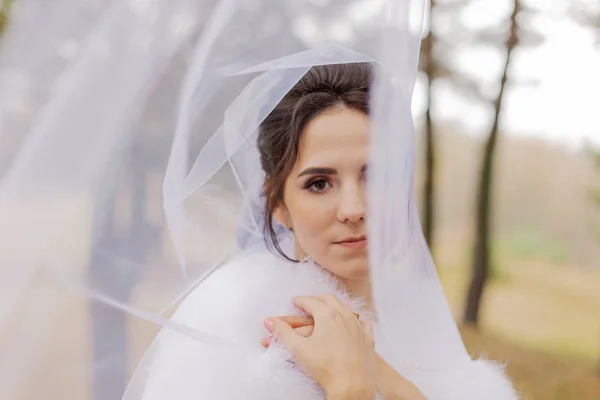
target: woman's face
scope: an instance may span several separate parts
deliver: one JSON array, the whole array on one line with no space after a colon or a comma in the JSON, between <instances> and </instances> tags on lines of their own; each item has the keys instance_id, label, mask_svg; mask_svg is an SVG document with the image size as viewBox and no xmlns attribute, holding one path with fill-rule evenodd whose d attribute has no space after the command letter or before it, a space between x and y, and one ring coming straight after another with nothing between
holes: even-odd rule
<instances>
[{"instance_id":1,"label":"woman's face","mask_svg":"<svg viewBox=\"0 0 600 400\"><path fill-rule=\"evenodd\" d=\"M306 127L301 137L297 162L286 181L284 189L284 202L275 212L274 217L282 224L293 229L295 235L297 258L308 256L332 273L345 280L361 279L368 276L367 240L365 223L366 213L365 195L369 134L369 117L363 113L352 109L339 107L325 111L311 121Z\"/></svg>"}]
</instances>

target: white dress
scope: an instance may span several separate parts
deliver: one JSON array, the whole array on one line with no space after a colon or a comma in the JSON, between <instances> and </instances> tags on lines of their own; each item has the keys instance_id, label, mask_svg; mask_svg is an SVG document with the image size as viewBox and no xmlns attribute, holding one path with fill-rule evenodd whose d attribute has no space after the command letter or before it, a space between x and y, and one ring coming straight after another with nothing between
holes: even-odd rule
<instances>
[{"instance_id":1,"label":"white dress","mask_svg":"<svg viewBox=\"0 0 600 400\"><path fill-rule=\"evenodd\" d=\"M146 356L152 360L138 374L144 376L142 400L206 400L210 399L237 400L245 399L268 400L316 400L326 398L318 385L296 368L285 349L275 345L266 350L261 347L260 340L268 334L263 325L264 319L271 316L299 314L291 303L293 296L334 293L363 315L360 303L350 298L336 285L336 281L312 262L298 263L287 262L263 249L247 253L233 260L214 273L184 300L173 317L174 321L242 345L239 350L231 349L226 350L204 345L181 334L165 329L155 341L153 353ZM511 400L519 398L502 367L489 360L468 361L452 370L425 371L415 367L394 365L397 371L416 385L429 400ZM378 338L375 324L376 351L386 359L386 346ZM250 347L257 351L246 351Z\"/></svg>"}]
</instances>

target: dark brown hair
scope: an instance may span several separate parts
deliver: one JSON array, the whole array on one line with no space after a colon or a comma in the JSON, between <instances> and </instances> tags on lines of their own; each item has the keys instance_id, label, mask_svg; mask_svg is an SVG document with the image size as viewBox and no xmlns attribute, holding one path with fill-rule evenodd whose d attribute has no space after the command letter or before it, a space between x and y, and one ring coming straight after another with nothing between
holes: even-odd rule
<instances>
[{"instance_id":1,"label":"dark brown hair","mask_svg":"<svg viewBox=\"0 0 600 400\"><path fill-rule=\"evenodd\" d=\"M268 247L273 248L286 258L290 259L282 250L277 240L277 235L273 226L273 214L276 208L283 200L284 185L297 160L299 144L305 126L322 112L335 107L346 107L369 114L369 92L373 74L373 65L369 63L352 63L348 64L335 64L312 67L286 95L261 124L259 128L258 143L262 168L266 175L263 195L265 199L265 218L264 235Z\"/></svg>"}]
</instances>

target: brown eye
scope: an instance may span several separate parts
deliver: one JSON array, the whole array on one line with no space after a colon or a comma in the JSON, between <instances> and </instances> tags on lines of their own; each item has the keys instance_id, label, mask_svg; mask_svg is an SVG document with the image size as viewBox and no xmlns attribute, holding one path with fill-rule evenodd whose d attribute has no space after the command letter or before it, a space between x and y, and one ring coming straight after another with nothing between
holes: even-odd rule
<instances>
[{"instance_id":1,"label":"brown eye","mask_svg":"<svg viewBox=\"0 0 600 400\"><path fill-rule=\"evenodd\" d=\"M315 193L319 193L329 189L330 185L328 181L324 179L320 179L312 181L306 186L308 190Z\"/></svg>"}]
</instances>

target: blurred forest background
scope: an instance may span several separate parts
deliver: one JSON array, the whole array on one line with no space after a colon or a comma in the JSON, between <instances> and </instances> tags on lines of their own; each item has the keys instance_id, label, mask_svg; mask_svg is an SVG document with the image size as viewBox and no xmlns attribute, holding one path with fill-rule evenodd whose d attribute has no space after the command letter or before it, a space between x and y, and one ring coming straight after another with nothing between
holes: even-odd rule
<instances>
[{"instance_id":1,"label":"blurred forest background","mask_svg":"<svg viewBox=\"0 0 600 400\"><path fill-rule=\"evenodd\" d=\"M434 254L445 290L469 348L508 362L508 370L527 399L600 399L600 204L598 200L600 177L600 127L597 116L587 124L574 120L562 131L545 132L547 115L540 111L539 97L526 95L542 90L544 71L557 67L531 56L548 44L551 36L561 36L584 53L600 52L600 2L570 1L537 2L516 0L498 1L447 1L431 0L430 32L423 42L421 60L423 98L418 107L421 154L419 176L424 230ZM554 54L564 73L564 86L577 86L571 91L554 90L549 96L568 97L582 109L600 106L597 68L587 76L590 86L567 82L576 74L581 73L582 60L568 60ZM468 105L453 115L445 111L461 101ZM581 30L581 37L568 39L568 28ZM484 7L497 8L497 16ZM488 73L478 73L477 68L486 69Z\"/></svg>"},{"instance_id":2,"label":"blurred forest background","mask_svg":"<svg viewBox=\"0 0 600 400\"><path fill-rule=\"evenodd\" d=\"M553 87L569 87L569 91L550 91L548 97L567 97L570 104L583 110L596 110L583 121L573 121L573 127L550 126L551 114L561 110L529 111L536 106L517 94L543 90L545 71L555 66L527 56L547 47L550 38L577 31L570 46L600 62L600 2L592 0L431 0L428 27L422 46L419 79L415 95L414 111L419 142L418 190L425 235L431 247L450 303L471 354L506 361L509 373L526 399L558 399L599 400L600 396L600 123L600 69L594 70L553 54L558 63L564 62L564 83ZM20 0L3 0L0 13L0 31L10 22L11 4ZM571 85L569 76L578 77Z\"/></svg>"}]
</instances>

